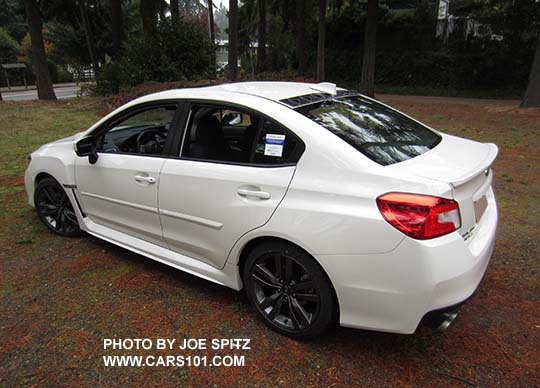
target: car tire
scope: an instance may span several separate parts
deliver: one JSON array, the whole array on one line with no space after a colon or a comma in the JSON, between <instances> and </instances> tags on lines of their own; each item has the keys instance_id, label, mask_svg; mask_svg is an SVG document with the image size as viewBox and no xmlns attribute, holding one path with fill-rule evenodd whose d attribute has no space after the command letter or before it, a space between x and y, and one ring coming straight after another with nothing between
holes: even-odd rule
<instances>
[{"instance_id":1,"label":"car tire","mask_svg":"<svg viewBox=\"0 0 540 388\"><path fill-rule=\"evenodd\" d=\"M298 247L284 242L266 242L257 246L250 251L246 260L243 271L243 279L245 291L250 302L266 325L277 332L296 339L306 339L319 336L335 322L337 303L333 287L325 273L313 257Z\"/></svg>"},{"instance_id":2,"label":"car tire","mask_svg":"<svg viewBox=\"0 0 540 388\"><path fill-rule=\"evenodd\" d=\"M67 237L73 237L82 235L73 206L64 189L57 181L51 178L45 178L39 182L35 190L34 197L35 208L40 219L51 231L59 235Z\"/></svg>"}]
</instances>

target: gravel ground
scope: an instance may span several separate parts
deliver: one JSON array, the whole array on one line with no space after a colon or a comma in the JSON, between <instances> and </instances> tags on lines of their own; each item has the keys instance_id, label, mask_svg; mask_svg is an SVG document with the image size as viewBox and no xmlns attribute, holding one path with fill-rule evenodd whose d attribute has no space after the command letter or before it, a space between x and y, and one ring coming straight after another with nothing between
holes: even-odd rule
<instances>
[{"instance_id":1,"label":"gravel ground","mask_svg":"<svg viewBox=\"0 0 540 388\"><path fill-rule=\"evenodd\" d=\"M3 138L0 144L0 230L2 237L0 260L0 387L141 387L145 386L282 387L536 387L540 386L540 266L539 262L540 130L540 110L519 110L512 104L447 99L443 102L395 96L383 96L385 101L443 131L479 140L496 142L502 150L496 164L495 188L500 210L499 234L491 264L475 296L462 308L458 318L448 331L442 333L422 327L413 335L400 335L336 328L323 337L311 342L298 342L271 332L259 321L242 294L199 279L91 237L61 238L50 234L27 205L23 185L24 155L38 144L81 129L96 119L99 104L93 99L51 103L0 103ZM250 350L167 351L103 350L104 338L208 338L250 338ZM245 367L104 367L102 355L245 355Z\"/></svg>"}]
</instances>

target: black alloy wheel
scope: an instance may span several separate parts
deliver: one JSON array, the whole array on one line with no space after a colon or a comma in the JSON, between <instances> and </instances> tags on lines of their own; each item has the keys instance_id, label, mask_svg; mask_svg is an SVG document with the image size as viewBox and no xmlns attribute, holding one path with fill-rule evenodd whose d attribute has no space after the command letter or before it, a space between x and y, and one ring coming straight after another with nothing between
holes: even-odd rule
<instances>
[{"instance_id":1,"label":"black alloy wheel","mask_svg":"<svg viewBox=\"0 0 540 388\"><path fill-rule=\"evenodd\" d=\"M42 222L52 231L60 235L69 237L82 235L75 212L71 203L66 193L59 183L51 178L45 178L39 182L35 191L34 200L37 213Z\"/></svg>"},{"instance_id":2,"label":"black alloy wheel","mask_svg":"<svg viewBox=\"0 0 540 388\"><path fill-rule=\"evenodd\" d=\"M247 260L244 272L244 284L250 301L268 326L277 331L294 338L310 338L321 334L333 322L335 301L333 290L325 274L311 256L295 246L277 243L267 243L252 250Z\"/></svg>"}]
</instances>

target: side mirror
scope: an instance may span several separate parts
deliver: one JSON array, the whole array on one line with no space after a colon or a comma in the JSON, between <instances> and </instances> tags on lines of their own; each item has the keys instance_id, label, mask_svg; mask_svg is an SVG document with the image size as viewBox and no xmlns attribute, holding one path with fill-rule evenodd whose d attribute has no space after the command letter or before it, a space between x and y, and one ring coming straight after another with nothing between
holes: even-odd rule
<instances>
[{"instance_id":1,"label":"side mirror","mask_svg":"<svg viewBox=\"0 0 540 388\"><path fill-rule=\"evenodd\" d=\"M83 157L88 156L90 164L95 164L98 158L95 139L90 136L89 137L85 137L79 140L75 145L75 149L76 153L79 157Z\"/></svg>"}]
</instances>

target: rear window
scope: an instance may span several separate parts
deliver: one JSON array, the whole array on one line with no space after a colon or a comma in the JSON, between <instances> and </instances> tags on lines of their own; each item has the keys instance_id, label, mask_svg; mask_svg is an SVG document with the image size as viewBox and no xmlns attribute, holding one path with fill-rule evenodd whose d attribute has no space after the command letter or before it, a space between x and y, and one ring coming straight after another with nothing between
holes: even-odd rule
<instances>
[{"instance_id":1,"label":"rear window","mask_svg":"<svg viewBox=\"0 0 540 388\"><path fill-rule=\"evenodd\" d=\"M436 146L441 140L440 136L422 125L391 109L380 104L359 96L353 96L342 98L337 98L299 108L298 111L313 120L339 137L372 160L382 165L389 165L411 159L428 151Z\"/></svg>"}]
</instances>

